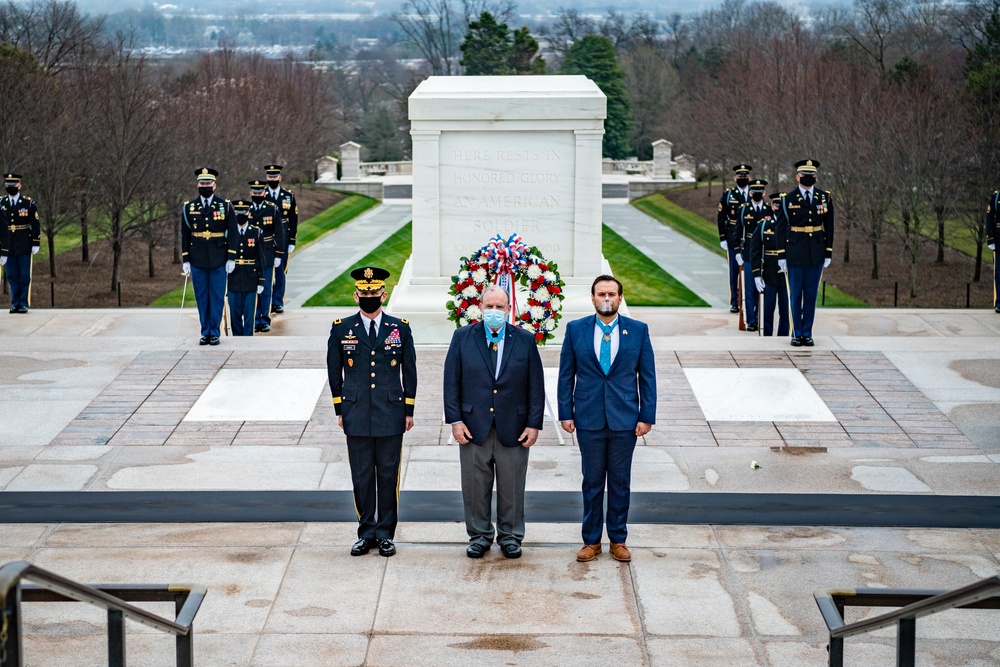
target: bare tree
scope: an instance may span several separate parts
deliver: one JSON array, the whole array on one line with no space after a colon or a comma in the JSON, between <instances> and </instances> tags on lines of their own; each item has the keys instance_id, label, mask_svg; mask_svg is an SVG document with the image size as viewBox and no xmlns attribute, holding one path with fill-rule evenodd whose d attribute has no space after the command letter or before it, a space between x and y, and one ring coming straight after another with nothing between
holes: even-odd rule
<instances>
[{"instance_id":1,"label":"bare tree","mask_svg":"<svg viewBox=\"0 0 1000 667\"><path fill-rule=\"evenodd\" d=\"M401 11L393 14L392 19L421 53L433 75L451 75L457 73L458 64L457 49L461 38L459 20L456 14L451 0L405 0Z\"/></svg>"},{"instance_id":2,"label":"bare tree","mask_svg":"<svg viewBox=\"0 0 1000 667\"><path fill-rule=\"evenodd\" d=\"M45 70L57 74L65 68L83 66L88 52L98 40L103 26L103 18L92 18L81 13L75 2L56 0L38 0L23 5L10 0L0 7L0 42L5 42L34 54Z\"/></svg>"}]
</instances>

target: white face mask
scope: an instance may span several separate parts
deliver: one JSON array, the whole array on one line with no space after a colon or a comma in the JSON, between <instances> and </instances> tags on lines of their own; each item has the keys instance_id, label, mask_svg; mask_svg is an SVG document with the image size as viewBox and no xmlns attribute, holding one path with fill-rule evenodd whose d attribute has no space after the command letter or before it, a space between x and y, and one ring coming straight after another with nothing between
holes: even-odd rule
<instances>
[{"instance_id":1,"label":"white face mask","mask_svg":"<svg viewBox=\"0 0 1000 667\"><path fill-rule=\"evenodd\" d=\"M597 309L600 314L605 315L609 315L614 314L615 310L613 303L610 299L605 299L600 304Z\"/></svg>"}]
</instances>

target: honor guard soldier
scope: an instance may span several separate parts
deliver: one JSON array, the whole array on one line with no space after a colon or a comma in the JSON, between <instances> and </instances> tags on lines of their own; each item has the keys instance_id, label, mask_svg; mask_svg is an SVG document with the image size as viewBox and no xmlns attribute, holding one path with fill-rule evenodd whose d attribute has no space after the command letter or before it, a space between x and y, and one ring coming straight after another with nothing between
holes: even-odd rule
<instances>
[{"instance_id":1,"label":"honor guard soldier","mask_svg":"<svg viewBox=\"0 0 1000 667\"><path fill-rule=\"evenodd\" d=\"M731 312L736 313L740 311L739 294L739 281L740 267L736 260L736 252L734 248L737 242L737 232L738 208L749 200L748 188L752 166L748 164L740 164L733 167L736 186L725 191L720 199L718 207L717 224L720 237L720 247L728 252L729 266L729 279Z\"/></svg>"},{"instance_id":2,"label":"honor guard soldier","mask_svg":"<svg viewBox=\"0 0 1000 667\"><path fill-rule=\"evenodd\" d=\"M249 217L252 202L244 200L238 200L231 203L236 217L236 233L237 247L234 261L235 267L228 277L228 297L233 336L253 336L253 326L257 300L264 290L264 250L263 233L260 228L251 223Z\"/></svg>"},{"instance_id":3,"label":"honor guard soldier","mask_svg":"<svg viewBox=\"0 0 1000 667\"><path fill-rule=\"evenodd\" d=\"M745 331L758 331L758 306L759 292L754 281L753 264L749 262L750 256L749 243L756 233L758 227L764 219L771 221L772 213L770 202L763 201L768 180L762 179L750 180L749 187L750 200L739 208L737 216L736 259L743 272L745 315Z\"/></svg>"},{"instance_id":4,"label":"honor guard soldier","mask_svg":"<svg viewBox=\"0 0 1000 667\"><path fill-rule=\"evenodd\" d=\"M40 250L40 228L38 211L35 203L31 198L20 195L21 183L21 175L7 172L4 176L6 195L0 201L0 266L4 266L10 286L11 298L10 313L24 314L28 312L32 269L32 256Z\"/></svg>"},{"instance_id":5,"label":"honor guard soldier","mask_svg":"<svg viewBox=\"0 0 1000 667\"><path fill-rule=\"evenodd\" d=\"M281 215L284 234L283 260L281 268L276 266L272 297L271 312L282 313L286 286L286 277L290 256L295 249L298 220L298 209L295 195L280 186L283 166L278 164L270 164L264 166L268 188L266 195L268 199L275 203Z\"/></svg>"},{"instance_id":6,"label":"honor guard soldier","mask_svg":"<svg viewBox=\"0 0 1000 667\"><path fill-rule=\"evenodd\" d=\"M397 521L399 471L403 434L412 428L417 380L414 343L408 321L392 317L382 311L385 281L390 275L388 271L374 267L363 267L350 272L356 287L354 298L361 310L351 317L334 321L328 343L327 366L335 411L346 436L354 493L355 506L359 521L358 540L351 549L351 556L362 556L377 546L380 555L388 557L397 553L393 542Z\"/></svg>"},{"instance_id":7,"label":"honor guard soldier","mask_svg":"<svg viewBox=\"0 0 1000 667\"><path fill-rule=\"evenodd\" d=\"M812 330L815 314L817 294L823 271L831 262L834 237L834 207L830 193L815 187L819 164L817 160L807 159L795 163L798 186L782 198L777 228L779 264L782 269L787 269L787 276L792 328L792 346L813 346Z\"/></svg>"},{"instance_id":8,"label":"honor guard soldier","mask_svg":"<svg viewBox=\"0 0 1000 667\"><path fill-rule=\"evenodd\" d=\"M986 229L988 249L994 252L994 304L995 312L1000 313L1000 265L997 261L996 245L997 239L998 215L998 206L1000 206L1000 192L994 192L988 201L986 219L985 223Z\"/></svg>"},{"instance_id":9,"label":"honor guard soldier","mask_svg":"<svg viewBox=\"0 0 1000 667\"><path fill-rule=\"evenodd\" d=\"M774 311L776 305L779 312L778 336L785 336L789 334L788 297L787 285L784 274L778 264L779 254L777 245L776 222L783 194L775 193L770 196L769 206L772 215L761 219L753 236L749 240L747 264L751 267L757 292L763 294L763 312L760 317L762 324L761 331L764 336L772 336L774 329Z\"/></svg>"},{"instance_id":10,"label":"honor guard soldier","mask_svg":"<svg viewBox=\"0 0 1000 667\"><path fill-rule=\"evenodd\" d=\"M275 270L281 269L285 251L285 235L280 213L276 204L266 198L267 185L258 179L249 181L252 202L249 214L251 224L260 229L264 261L262 273L263 277L263 294L258 295L254 323L254 332L270 332L270 313L272 287Z\"/></svg>"},{"instance_id":11,"label":"honor guard soldier","mask_svg":"<svg viewBox=\"0 0 1000 667\"><path fill-rule=\"evenodd\" d=\"M181 232L183 272L191 277L200 318L201 334L200 345L218 345L225 297L227 274L234 270L237 248L235 216L230 202L215 196L217 170L205 167L195 171L199 196L184 203L181 215Z\"/></svg>"}]
</instances>

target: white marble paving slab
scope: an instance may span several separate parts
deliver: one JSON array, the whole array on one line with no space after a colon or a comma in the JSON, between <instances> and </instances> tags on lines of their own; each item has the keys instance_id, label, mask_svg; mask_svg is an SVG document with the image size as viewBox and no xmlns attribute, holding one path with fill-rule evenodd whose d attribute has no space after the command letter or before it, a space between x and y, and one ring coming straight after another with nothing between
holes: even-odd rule
<instances>
[{"instance_id":1,"label":"white marble paving slab","mask_svg":"<svg viewBox=\"0 0 1000 667\"><path fill-rule=\"evenodd\" d=\"M684 372L707 421L751 421L774 422L805 421L836 421L835 417L799 370L795 369L701 368L685 368Z\"/></svg>"},{"instance_id":2,"label":"white marble paving slab","mask_svg":"<svg viewBox=\"0 0 1000 667\"><path fill-rule=\"evenodd\" d=\"M327 371L319 369L222 369L218 373L186 416L183 421L308 421L311 417L317 401L327 379Z\"/></svg>"}]
</instances>

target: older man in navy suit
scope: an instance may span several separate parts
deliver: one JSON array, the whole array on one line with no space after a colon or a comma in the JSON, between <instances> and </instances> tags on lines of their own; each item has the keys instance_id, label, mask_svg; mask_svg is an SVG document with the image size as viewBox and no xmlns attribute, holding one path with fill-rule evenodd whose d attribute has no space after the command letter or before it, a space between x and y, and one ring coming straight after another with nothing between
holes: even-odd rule
<instances>
[{"instance_id":1,"label":"older man in navy suit","mask_svg":"<svg viewBox=\"0 0 1000 667\"><path fill-rule=\"evenodd\" d=\"M446 358L444 372L444 395L445 417L459 446L464 511L469 543L467 556L480 559L491 548L494 538L491 501L495 477L497 494L496 540L506 558L520 558L524 532L524 495L529 449L536 441L544 419L544 373L534 335L507 322L510 306L507 291L491 285L482 294L483 321L455 330Z\"/></svg>"},{"instance_id":2,"label":"older man in navy suit","mask_svg":"<svg viewBox=\"0 0 1000 667\"><path fill-rule=\"evenodd\" d=\"M649 432L655 420L656 386L653 352L647 324L617 314L624 294L622 283L609 274L595 278L591 291L596 314L569 322L561 354L558 387L558 412L562 428L569 433L576 432L582 458L584 514L582 528L583 546L576 556L579 562L593 561L602 551L604 488L608 490L606 527L612 556L616 561L629 562L632 557L626 545L632 457L637 438Z\"/></svg>"}]
</instances>

